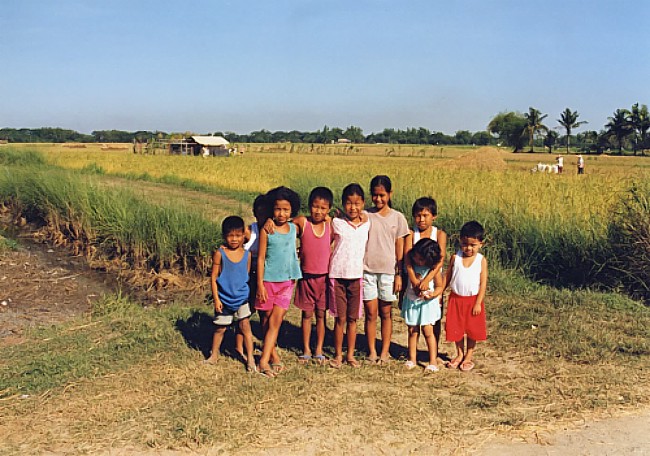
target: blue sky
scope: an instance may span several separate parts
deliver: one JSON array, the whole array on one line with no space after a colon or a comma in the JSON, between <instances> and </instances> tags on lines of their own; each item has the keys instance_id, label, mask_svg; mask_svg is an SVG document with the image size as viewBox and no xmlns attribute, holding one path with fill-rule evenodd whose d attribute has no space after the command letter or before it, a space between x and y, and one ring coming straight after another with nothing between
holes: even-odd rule
<instances>
[{"instance_id":1,"label":"blue sky","mask_svg":"<svg viewBox=\"0 0 650 456\"><path fill-rule=\"evenodd\" d=\"M530 105L549 115L546 124L554 128L560 112L567 107L579 112L588 129L601 129L616 108L629 108L634 103L650 104L650 2L643 0L548 0L543 2L504 0L373 0L180 1L152 0L3 0L0 10L0 128L55 126L86 132L107 129L245 133L255 130L316 130L325 126L360 126L366 134L386 128L424 127L451 134L458 130L482 130L496 113L506 110L527 111Z\"/></svg>"}]
</instances>

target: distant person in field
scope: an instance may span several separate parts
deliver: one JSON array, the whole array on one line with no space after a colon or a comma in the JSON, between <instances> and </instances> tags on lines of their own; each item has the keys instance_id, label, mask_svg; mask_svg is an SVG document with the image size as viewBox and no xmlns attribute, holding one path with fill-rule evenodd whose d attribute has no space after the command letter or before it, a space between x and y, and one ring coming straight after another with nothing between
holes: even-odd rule
<instances>
[{"instance_id":1,"label":"distant person in field","mask_svg":"<svg viewBox=\"0 0 650 456\"><path fill-rule=\"evenodd\" d=\"M253 349L252 334L250 324L250 316L248 276L251 265L250 253L243 248L245 226L244 221L238 216L229 216L222 222L222 232L223 244L214 252L211 276L211 284L215 313L214 323L216 327L213 337L211 356L204 362L211 364L216 363L219 357L220 348L226 330L234 321L238 322L237 331L242 334L246 355L247 372L255 372L256 368L253 355Z\"/></svg>"},{"instance_id":2,"label":"distant person in field","mask_svg":"<svg viewBox=\"0 0 650 456\"><path fill-rule=\"evenodd\" d=\"M292 219L298 230L300 241L300 258L302 277L297 284L297 291L294 303L302 312L303 354L299 356L299 362L305 364L313 359L319 364L323 364L326 360L323 349L326 327L327 291L329 266L330 262L331 228L329 214L333 204L333 195L331 190L325 187L315 187L309 195L309 207L310 213L309 217L300 216ZM313 354L310 345L312 321L315 314L316 320L316 341L315 350Z\"/></svg>"},{"instance_id":3,"label":"distant person in field","mask_svg":"<svg viewBox=\"0 0 650 456\"><path fill-rule=\"evenodd\" d=\"M438 215L437 203L432 197L421 197L416 200L412 207L412 215L414 223L413 229L409 231L409 235L405 238L404 247L404 263L405 267L403 283L405 290L408 282L422 291L428 290L433 280L437 275L442 273L444 261L446 255L447 235L442 229L437 228L434 224ZM413 276L409 271L413 268L410 262L409 252L418 241L427 238L435 240L440 248L441 254L439 262L426 276L422 277ZM434 326L434 334L437 342L440 340L441 328L441 322L439 319ZM439 302L442 314L443 300L441 295ZM412 282L415 278L416 282Z\"/></svg>"},{"instance_id":4,"label":"distant person in field","mask_svg":"<svg viewBox=\"0 0 650 456\"><path fill-rule=\"evenodd\" d=\"M330 260L329 271L330 298L329 305L330 312L335 319L334 338L335 357L330 362L330 366L334 368L341 368L343 363L343 340L345 334L347 341L347 354L345 358L345 363L352 367L360 367L355 358L355 353L357 330L357 320L361 317L362 307L362 298L363 266L370 225L367 218L363 213L365 200L363 188L359 184L351 183L344 188L342 194L343 213L338 217L332 219L331 223L334 245Z\"/></svg>"},{"instance_id":5,"label":"distant person in field","mask_svg":"<svg viewBox=\"0 0 650 456\"><path fill-rule=\"evenodd\" d=\"M417 241L407 255L409 281L406 286L406 292L401 303L401 314L408 327L408 358L404 367L410 370L417 366L417 345L420 332L424 333L429 355L428 363L425 369L425 373L433 373L438 371L437 360L437 348L438 342L434 332L434 326L441 318L440 298L445 287L442 275L438 266L442 258L440 247L436 241L426 237ZM427 287L422 289L422 281L436 268L438 272L427 283Z\"/></svg>"},{"instance_id":6,"label":"distant person in field","mask_svg":"<svg viewBox=\"0 0 650 456\"><path fill-rule=\"evenodd\" d=\"M408 224L404 215L391 207L392 183L388 176L378 175L370 181L370 191L374 207L368 210L370 228L364 261L363 294L365 313L365 328L369 350L368 361L384 365L390 358L390 347L392 335L392 306L402 288L401 273L403 266L404 240L409 234ZM381 319L382 348L378 357L376 349L377 317Z\"/></svg>"},{"instance_id":7,"label":"distant person in field","mask_svg":"<svg viewBox=\"0 0 650 456\"><path fill-rule=\"evenodd\" d=\"M578 155L577 160L577 173L580 174L584 174L585 166L585 162L583 157L581 156L583 155Z\"/></svg>"},{"instance_id":8,"label":"distant person in field","mask_svg":"<svg viewBox=\"0 0 650 456\"><path fill-rule=\"evenodd\" d=\"M484 241L484 229L476 220L464 224L460 231L460 249L451 257L447 273L446 286L451 288L447 311L445 328L447 341L456 343L457 356L447 363L446 367L455 369L459 368L463 371L468 372L474 368L473 358L477 341L484 341L487 337L484 301L486 292L488 272L487 267L487 261L483 255L479 253Z\"/></svg>"},{"instance_id":9,"label":"distant person in field","mask_svg":"<svg viewBox=\"0 0 650 456\"><path fill-rule=\"evenodd\" d=\"M258 279L256 309L263 312L262 321L264 336L263 350L259 362L260 373L267 377L274 377L284 369L276 347L278 335L285 315L289 307L294 289L296 280L302 278L296 250L297 229L295 225L291 222L291 218L296 216L300 208L300 199L297 193L286 187L278 187L267 192L267 202L272 211L273 233L269 234L264 230L259 231L258 270Z\"/></svg>"},{"instance_id":10,"label":"distant person in field","mask_svg":"<svg viewBox=\"0 0 650 456\"><path fill-rule=\"evenodd\" d=\"M563 170L563 166L564 158L561 154L559 154L556 159L557 163L558 174L562 174Z\"/></svg>"}]
</instances>

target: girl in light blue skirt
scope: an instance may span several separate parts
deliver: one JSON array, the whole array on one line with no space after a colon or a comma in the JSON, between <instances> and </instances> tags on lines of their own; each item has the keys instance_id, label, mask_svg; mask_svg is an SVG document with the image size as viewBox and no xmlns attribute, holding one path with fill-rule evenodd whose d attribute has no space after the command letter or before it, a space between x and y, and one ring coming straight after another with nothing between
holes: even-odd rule
<instances>
[{"instance_id":1,"label":"girl in light blue skirt","mask_svg":"<svg viewBox=\"0 0 650 456\"><path fill-rule=\"evenodd\" d=\"M419 240L407 254L406 265L409 281L406 292L402 300L401 313L408 327L408 359L405 364L406 369L413 369L417 364L417 344L420 332L424 334L429 354L429 361L424 373L438 372L437 361L437 342L434 334L433 327L437 321L441 319L441 312L440 297L444 289L444 279L439 271L426 290L420 290L420 284L423 278L440 262L441 256L440 247L436 241L428 238L424 238Z\"/></svg>"}]
</instances>

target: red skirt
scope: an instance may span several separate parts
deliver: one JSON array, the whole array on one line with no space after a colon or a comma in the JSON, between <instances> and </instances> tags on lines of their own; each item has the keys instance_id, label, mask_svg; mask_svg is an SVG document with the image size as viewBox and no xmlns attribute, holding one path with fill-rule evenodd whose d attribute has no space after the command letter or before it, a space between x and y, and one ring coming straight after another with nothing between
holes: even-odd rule
<instances>
[{"instance_id":1,"label":"red skirt","mask_svg":"<svg viewBox=\"0 0 650 456\"><path fill-rule=\"evenodd\" d=\"M472 315L472 309L476 302L476 296L461 296L451 293L448 300L445 328L447 342L460 342L466 334L470 338L476 341L483 341L487 339L486 320L484 302L481 302L481 311L477 316Z\"/></svg>"}]
</instances>

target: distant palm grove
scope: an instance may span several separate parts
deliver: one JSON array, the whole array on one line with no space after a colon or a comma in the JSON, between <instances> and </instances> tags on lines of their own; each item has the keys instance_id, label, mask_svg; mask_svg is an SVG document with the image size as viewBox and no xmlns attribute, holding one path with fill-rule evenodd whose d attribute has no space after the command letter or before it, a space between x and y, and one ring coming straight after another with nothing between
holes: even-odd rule
<instances>
[{"instance_id":1,"label":"distant palm grove","mask_svg":"<svg viewBox=\"0 0 650 456\"><path fill-rule=\"evenodd\" d=\"M423 128L408 128L404 130L387 128L380 132L364 135L361 128L352 125L345 129L325 126L320 130L311 132L297 131L269 131L264 129L246 134L216 131L208 134L221 135L231 142L252 143L329 143L341 141L356 143L417 144L430 145L496 145L510 147L515 153L526 149L530 152L542 148L550 153L555 149L562 147L569 153L571 148L584 153L602 153L606 151L621 154L626 150L642 154L650 148L650 118L647 105L636 103L629 109L616 109L602 129L585 131L574 135L572 131L589 122L581 119L578 112L567 108L559 114L555 122L549 123L548 116L531 106L526 114L512 111L497 114L489 123L486 130L475 132L460 129L453 136ZM89 135L67 129L46 127L33 129L0 128L0 139L4 142L27 143L47 142L51 143L80 142L120 143L139 141L144 142L157 138L174 139L199 133L192 132L170 133L158 131L136 131L104 130L94 131Z\"/></svg>"}]
</instances>

